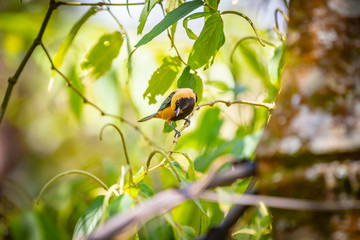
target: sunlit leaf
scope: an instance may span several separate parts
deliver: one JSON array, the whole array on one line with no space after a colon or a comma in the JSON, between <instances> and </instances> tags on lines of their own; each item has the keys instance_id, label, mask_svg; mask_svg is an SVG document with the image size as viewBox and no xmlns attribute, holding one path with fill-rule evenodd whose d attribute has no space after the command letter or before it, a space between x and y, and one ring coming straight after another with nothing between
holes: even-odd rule
<instances>
[{"instance_id":1,"label":"sunlit leaf","mask_svg":"<svg viewBox=\"0 0 360 240\"><path fill-rule=\"evenodd\" d=\"M185 3L185 0L167 0L165 4L165 9L166 13L168 13L179 7L181 4ZM177 22L176 22L171 26L170 31L171 37L174 38L175 33L177 25Z\"/></svg>"},{"instance_id":2,"label":"sunlit leaf","mask_svg":"<svg viewBox=\"0 0 360 240\"><path fill-rule=\"evenodd\" d=\"M170 126L166 120L164 123L163 132L165 133L169 133L173 131L174 131ZM177 123L176 122L172 122L173 127L175 128L177 127Z\"/></svg>"},{"instance_id":3,"label":"sunlit leaf","mask_svg":"<svg viewBox=\"0 0 360 240\"><path fill-rule=\"evenodd\" d=\"M179 7L167 14L163 20L152 29L149 33L145 34L135 46L136 48L141 46L149 42L154 38L164 31L169 27L192 11L199 7L203 5L203 2L200 0L193 0L195 1L190 1L180 5Z\"/></svg>"},{"instance_id":4,"label":"sunlit leaf","mask_svg":"<svg viewBox=\"0 0 360 240\"><path fill-rule=\"evenodd\" d=\"M109 215L110 216L114 216L112 215L118 214L124 211L132 209L133 205L135 204L136 200L126 193L116 197L114 200L112 200L108 207Z\"/></svg>"},{"instance_id":5,"label":"sunlit leaf","mask_svg":"<svg viewBox=\"0 0 360 240\"><path fill-rule=\"evenodd\" d=\"M188 65L183 71L177 82L177 87L180 88L192 88L197 95L198 101L198 103L201 102L203 93L203 82L201 78L195 73L190 73L190 68Z\"/></svg>"},{"instance_id":6,"label":"sunlit leaf","mask_svg":"<svg viewBox=\"0 0 360 240\"><path fill-rule=\"evenodd\" d=\"M157 102L155 98L158 95L163 95L169 88L175 79L181 68L181 64L180 60L176 57L172 57L168 56L163 59L163 62L161 66L154 72L149 81L149 85L145 92L144 91L143 98L148 97L149 101L149 104L153 104Z\"/></svg>"},{"instance_id":7,"label":"sunlit leaf","mask_svg":"<svg viewBox=\"0 0 360 240\"><path fill-rule=\"evenodd\" d=\"M192 47L188 60L188 65L194 70L199 68L205 65L211 65L213 59L218 51L225 42L225 38L223 30L223 21L220 14L215 13L209 17L206 21L202 31Z\"/></svg>"},{"instance_id":8,"label":"sunlit leaf","mask_svg":"<svg viewBox=\"0 0 360 240\"><path fill-rule=\"evenodd\" d=\"M93 15L97 12L97 8L96 7L92 7L77 21L71 29L67 36L60 46L53 60L54 65L58 68L62 65L65 56L74 39L82 25Z\"/></svg>"},{"instance_id":9,"label":"sunlit leaf","mask_svg":"<svg viewBox=\"0 0 360 240\"><path fill-rule=\"evenodd\" d=\"M211 10L217 10L219 2L219 0L206 0L206 2L211 8Z\"/></svg>"},{"instance_id":10,"label":"sunlit leaf","mask_svg":"<svg viewBox=\"0 0 360 240\"><path fill-rule=\"evenodd\" d=\"M68 89L69 93L69 99L70 107L74 115L78 121L80 120L83 108L83 99L72 89ZM69 80L71 81L73 86L81 92L85 91L84 90L84 88L78 75L76 71L76 67L74 66L71 71L69 76Z\"/></svg>"},{"instance_id":11,"label":"sunlit leaf","mask_svg":"<svg viewBox=\"0 0 360 240\"><path fill-rule=\"evenodd\" d=\"M73 240L79 240L86 239L91 233L95 228L99 222L101 218L102 213L102 209L104 197L103 195L102 195L95 198L87 209L86 209L78 220L76 224L73 236Z\"/></svg>"},{"instance_id":12,"label":"sunlit leaf","mask_svg":"<svg viewBox=\"0 0 360 240\"><path fill-rule=\"evenodd\" d=\"M90 50L87 54L84 61L81 64L81 70L87 70L87 76L93 79L97 79L105 74L109 70L110 70L112 65L112 61L118 56L121 47L123 43L123 37L121 33L116 31L116 32L109 34L104 34L98 41Z\"/></svg>"},{"instance_id":13,"label":"sunlit leaf","mask_svg":"<svg viewBox=\"0 0 360 240\"><path fill-rule=\"evenodd\" d=\"M285 44L282 44L282 45L276 48L273 56L270 60L268 64L268 72L271 83L277 87L279 87L280 83L281 76L284 64L284 58L285 48Z\"/></svg>"},{"instance_id":14,"label":"sunlit leaf","mask_svg":"<svg viewBox=\"0 0 360 240\"><path fill-rule=\"evenodd\" d=\"M150 186L146 184L141 182L141 183L138 184L138 186L140 189L141 194L142 194L148 198L152 197L154 195L154 191Z\"/></svg>"},{"instance_id":15,"label":"sunlit leaf","mask_svg":"<svg viewBox=\"0 0 360 240\"><path fill-rule=\"evenodd\" d=\"M139 23L137 30L137 35L142 34L143 29L147 20L149 14L156 4L157 2L158 4L159 0L147 0L144 5L144 7L142 11L140 16Z\"/></svg>"},{"instance_id":16,"label":"sunlit leaf","mask_svg":"<svg viewBox=\"0 0 360 240\"><path fill-rule=\"evenodd\" d=\"M195 13L188 16L183 20L183 26L186 31L187 34L189 38L195 40L197 39L197 35L190 29L187 26L189 20L191 20L206 16L207 16L213 13L207 12L201 12L199 13Z\"/></svg>"}]
</instances>

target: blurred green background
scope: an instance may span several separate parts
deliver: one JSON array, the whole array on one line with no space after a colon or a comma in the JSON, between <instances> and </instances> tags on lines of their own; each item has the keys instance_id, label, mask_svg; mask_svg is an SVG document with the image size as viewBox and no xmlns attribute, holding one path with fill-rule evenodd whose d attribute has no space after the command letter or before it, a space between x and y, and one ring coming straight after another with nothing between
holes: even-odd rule
<instances>
[{"instance_id":1,"label":"blurred green background","mask_svg":"<svg viewBox=\"0 0 360 240\"><path fill-rule=\"evenodd\" d=\"M112 128L104 130L103 141L99 140L99 131L105 123L114 123L123 131L133 171L137 172L146 162L148 155L155 148L146 142L140 134L131 127L112 118L102 116L93 107L83 104L81 99L71 90L67 88L64 80L57 74L50 89L51 66L43 50L38 46L20 77L11 97L5 117L0 129L0 180L1 184L0 219L0 236L5 239L55 239L71 239L76 221L94 198L102 192L98 185L84 176L70 175L56 182L45 193L39 205L35 205L35 199L46 182L58 173L74 169L85 170L97 176L110 186L119 180L121 168L126 163L120 137ZM163 120L154 120L138 124L137 120L156 111L165 97L177 87L175 82L164 96L157 96L157 104L151 106L143 96L152 73L158 68L166 55L175 56L169 40L164 33L145 46L141 47L133 54L130 73L128 67L128 52L124 43L110 70L103 76L96 80L89 78L87 72L82 70L80 65L89 50L103 34L119 31L119 26L107 11L99 11L82 26L69 49L60 70L73 81L78 81L86 97L108 113L119 115L135 124L160 147L170 150L174 133L163 133ZM255 40L246 40L237 48L231 61L230 54L235 42L245 36L255 36L250 26L245 20L234 15L223 15L226 43L217 55L214 64L206 71L199 71L204 83L202 104L217 99L230 100L241 99L262 102L273 102L279 87L279 79L272 79L269 70L275 51L272 46L261 47ZM252 158L255 147L261 135L261 131L268 118L268 109L243 105L233 105L229 107L219 104L212 108L206 107L195 113L190 127L184 131L175 150L187 153L194 163L199 176L206 171L214 160L220 157L231 159ZM0 96L4 95L9 77L13 75L40 28L48 6L48 1L13 1L0 2ZM282 44L271 29L274 24L274 10L278 7L284 8L283 1L232 1L221 1L219 9L224 10L235 10L248 15L256 25L262 38L270 40L278 47ZM43 37L43 41L53 58L72 27L90 7L60 6L53 15ZM141 37L135 33L143 6L130 6L131 17L125 7L111 7L112 11L127 31L132 48ZM146 176L144 181L157 192L177 185L176 181L166 169L159 169ZM194 41L187 37L180 22L175 35L175 43L182 57L186 60ZM144 29L144 34L163 18L161 9L157 5L150 14ZM212 215L211 225L218 223L230 207L225 205L212 207L218 211ZM203 25L203 18L188 22L195 33L199 34ZM176 154L175 159L182 165L187 166L186 158ZM161 160L160 156L156 156L153 164ZM237 191L236 186L225 191ZM178 129L184 122L178 121ZM199 221L191 218L187 221Z\"/></svg>"}]
</instances>

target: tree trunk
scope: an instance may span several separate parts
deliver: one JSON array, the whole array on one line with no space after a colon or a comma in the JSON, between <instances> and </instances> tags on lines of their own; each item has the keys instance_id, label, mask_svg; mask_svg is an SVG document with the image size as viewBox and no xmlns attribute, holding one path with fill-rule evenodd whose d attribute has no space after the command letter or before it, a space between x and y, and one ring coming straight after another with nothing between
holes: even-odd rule
<instances>
[{"instance_id":1,"label":"tree trunk","mask_svg":"<svg viewBox=\"0 0 360 240\"><path fill-rule=\"evenodd\" d=\"M290 21L288 28L286 62L283 78L283 86L276 101L276 107L267 126L257 151L257 158L259 162L259 190L260 194L318 200L340 200L359 199L360 189L359 177L360 171L360 0L315 0L309 1L291 0L289 8ZM305 212L273 209L274 226L274 239L360 239L360 211L316 212Z\"/></svg>"}]
</instances>

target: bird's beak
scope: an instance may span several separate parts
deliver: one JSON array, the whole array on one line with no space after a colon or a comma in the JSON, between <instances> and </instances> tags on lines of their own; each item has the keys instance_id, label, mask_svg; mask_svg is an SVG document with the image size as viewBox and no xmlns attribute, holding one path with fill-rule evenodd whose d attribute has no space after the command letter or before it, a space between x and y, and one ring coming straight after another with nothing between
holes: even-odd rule
<instances>
[{"instance_id":1,"label":"bird's beak","mask_svg":"<svg viewBox=\"0 0 360 240\"><path fill-rule=\"evenodd\" d=\"M176 118L178 116L180 112L180 108L177 108L175 111Z\"/></svg>"}]
</instances>

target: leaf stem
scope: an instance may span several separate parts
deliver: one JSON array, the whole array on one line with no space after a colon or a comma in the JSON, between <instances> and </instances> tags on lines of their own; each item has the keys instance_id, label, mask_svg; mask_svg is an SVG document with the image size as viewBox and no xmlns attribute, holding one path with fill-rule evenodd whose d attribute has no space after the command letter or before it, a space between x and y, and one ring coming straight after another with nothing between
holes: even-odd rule
<instances>
[{"instance_id":1,"label":"leaf stem","mask_svg":"<svg viewBox=\"0 0 360 240\"><path fill-rule=\"evenodd\" d=\"M89 177L99 184L100 185L106 190L108 190L109 189L107 185L97 177L94 175L88 172L81 170L71 170L59 174L54 177L44 185L39 194L37 200L37 204L39 204L43 194L48 187L57 180L62 177L67 175L74 174L79 174L84 175Z\"/></svg>"},{"instance_id":2,"label":"leaf stem","mask_svg":"<svg viewBox=\"0 0 360 240\"><path fill-rule=\"evenodd\" d=\"M149 167L152 159L155 154L158 153L164 156L166 158L161 162L164 162L164 160L168 160L166 161L168 162L170 167L173 171L174 172L176 177L179 182L181 182L180 174L178 172L172 162L169 155L171 154L166 154L163 150L157 149L155 150L153 150L150 154L147 161L145 173L147 173L149 171Z\"/></svg>"},{"instance_id":3,"label":"leaf stem","mask_svg":"<svg viewBox=\"0 0 360 240\"><path fill-rule=\"evenodd\" d=\"M102 135L105 128L110 126L116 129L116 130L119 134L122 140L122 143L126 160L126 162L129 168L129 182L132 183L133 183L133 174L131 165L128 154L125 140L124 136L121 130L115 125L111 123L108 123L103 126L100 132L100 133L99 137L102 142Z\"/></svg>"},{"instance_id":4,"label":"leaf stem","mask_svg":"<svg viewBox=\"0 0 360 240\"><path fill-rule=\"evenodd\" d=\"M234 53L236 49L243 41L251 39L252 40L258 40L258 38L253 36L249 36L242 38L237 41L234 45L231 51L230 55L230 59L232 60ZM276 45L269 41L262 39L263 43L268 45L272 47L276 48Z\"/></svg>"},{"instance_id":5,"label":"leaf stem","mask_svg":"<svg viewBox=\"0 0 360 240\"><path fill-rule=\"evenodd\" d=\"M239 16L245 19L250 25L254 31L260 44L264 47L265 45L262 40L259 36L254 24L253 23L250 18L246 16L246 15L236 11L224 11L220 14L224 15L222 14L234 14Z\"/></svg>"},{"instance_id":6,"label":"leaf stem","mask_svg":"<svg viewBox=\"0 0 360 240\"><path fill-rule=\"evenodd\" d=\"M73 2L68 2L58 1L57 4L59 5L76 6L111 6L129 6L144 5L145 3L146 2L130 3L109 3L103 2L91 3Z\"/></svg>"}]
</instances>

